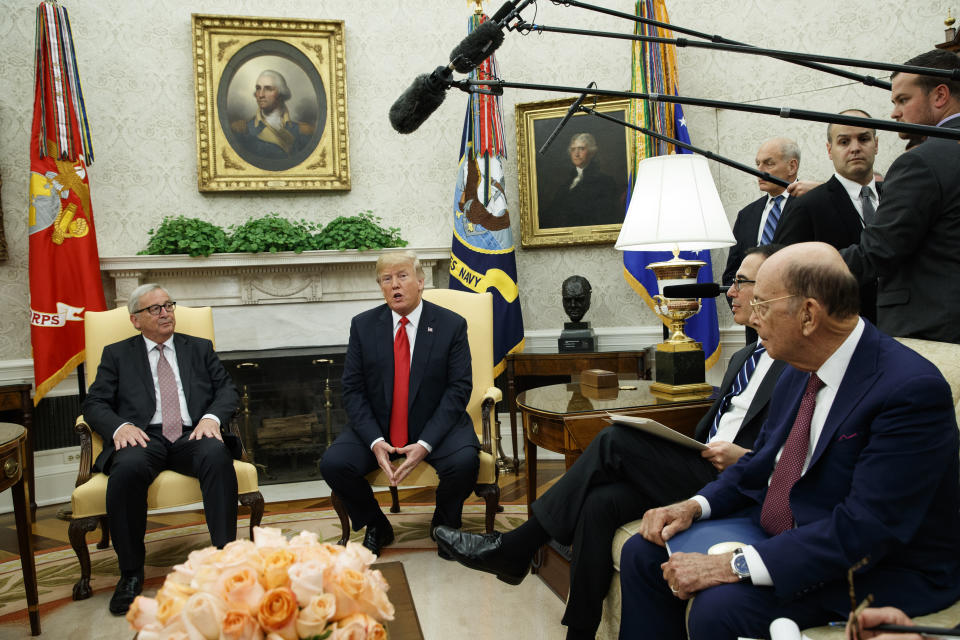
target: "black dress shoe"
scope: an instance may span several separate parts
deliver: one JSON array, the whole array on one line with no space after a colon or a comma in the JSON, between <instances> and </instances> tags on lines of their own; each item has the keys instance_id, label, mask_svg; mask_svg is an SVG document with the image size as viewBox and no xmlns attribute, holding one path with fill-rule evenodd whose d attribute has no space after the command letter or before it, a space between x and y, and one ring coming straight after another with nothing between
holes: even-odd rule
<instances>
[{"instance_id":1,"label":"black dress shoe","mask_svg":"<svg viewBox=\"0 0 960 640\"><path fill-rule=\"evenodd\" d=\"M143 575L122 577L116 586L115 590L109 604L109 610L112 614L117 616L126 614L136 596L141 593L143 585Z\"/></svg>"},{"instance_id":2,"label":"black dress shoe","mask_svg":"<svg viewBox=\"0 0 960 640\"><path fill-rule=\"evenodd\" d=\"M512 585L517 585L523 580L530 568L530 562L518 562L503 553L501 533L481 534L468 533L445 526L439 526L433 532L438 545L438 549L447 552L456 560L469 568L494 574L500 580Z\"/></svg>"},{"instance_id":3,"label":"black dress shoe","mask_svg":"<svg viewBox=\"0 0 960 640\"><path fill-rule=\"evenodd\" d=\"M394 532L390 523L383 525L367 525L364 538L362 545L378 556L381 554L381 549L394 541Z\"/></svg>"}]
</instances>

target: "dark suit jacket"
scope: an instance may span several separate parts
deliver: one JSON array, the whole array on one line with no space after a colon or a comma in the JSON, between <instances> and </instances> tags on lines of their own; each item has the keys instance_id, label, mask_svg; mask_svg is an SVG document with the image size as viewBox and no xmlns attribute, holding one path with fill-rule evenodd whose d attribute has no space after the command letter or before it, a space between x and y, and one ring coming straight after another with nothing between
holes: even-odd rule
<instances>
[{"instance_id":1,"label":"dark suit jacket","mask_svg":"<svg viewBox=\"0 0 960 640\"><path fill-rule=\"evenodd\" d=\"M769 196L765 194L739 211L733 227L733 232L736 242L729 250L728 257L722 277L721 282L725 287L732 283L748 248L757 246L761 218ZM781 209L781 224L788 210L792 205L794 198L788 196Z\"/></svg>"},{"instance_id":2,"label":"dark suit jacket","mask_svg":"<svg viewBox=\"0 0 960 640\"><path fill-rule=\"evenodd\" d=\"M593 163L585 168L580 182L572 189L568 189L576 175L576 168L572 168L547 207L542 208L539 218L540 228L549 228L622 223L625 215L622 189L618 192L615 180L610 176L601 172Z\"/></svg>"},{"instance_id":3,"label":"dark suit jacket","mask_svg":"<svg viewBox=\"0 0 960 640\"><path fill-rule=\"evenodd\" d=\"M863 225L860 217L847 192L835 175L828 181L795 200L791 205L789 213L782 216L775 233L773 242L786 245L811 241L826 242L839 250L859 242ZM860 293L861 301L861 314L872 322L876 323L876 280L861 281ZM879 192L882 183L877 183Z\"/></svg>"},{"instance_id":4,"label":"dark suit jacket","mask_svg":"<svg viewBox=\"0 0 960 640\"><path fill-rule=\"evenodd\" d=\"M96 462L95 469L103 470L114 451L113 434L122 423L129 422L145 430L156 410L156 394L149 365L146 344L140 334L110 345L104 349L95 380L88 391L82 410L87 423L103 438L103 450ZM187 403L188 412L194 425L206 414L216 415L225 429L239 402L239 395L233 383L213 349L212 343L208 340L183 334L174 333L174 344L180 377ZM231 452L238 458L237 447L231 445Z\"/></svg>"},{"instance_id":5,"label":"dark suit jacket","mask_svg":"<svg viewBox=\"0 0 960 640\"><path fill-rule=\"evenodd\" d=\"M877 210L876 221L864 230L858 245L849 247L841 252L852 272L861 280L878 275L878 328L890 335L960 343L960 250L960 144L953 140L928 138L925 142L898 157L891 166L884 183L883 197ZM955 129L960 128L960 117L943 125Z\"/></svg>"},{"instance_id":6,"label":"dark suit jacket","mask_svg":"<svg viewBox=\"0 0 960 640\"><path fill-rule=\"evenodd\" d=\"M869 554L872 564L855 580L860 593L877 593L878 602L927 611L938 601L960 597L960 504L958 434L950 388L938 370L926 360L867 323L847 369L806 471L793 488L790 503L798 527L755 544L773 579L778 597L793 599L831 582L842 583L850 566ZM711 518L724 517L748 507L758 519L777 454L792 427L809 375L789 367L775 389L767 421L753 449L700 492L711 504Z\"/></svg>"},{"instance_id":7,"label":"dark suit jacket","mask_svg":"<svg viewBox=\"0 0 960 640\"><path fill-rule=\"evenodd\" d=\"M411 363L408 414L408 438L411 443L423 440L434 449L428 457L439 458L466 446L480 447L472 423L465 410L472 390L472 367L465 319L458 314L424 300ZM390 308L385 304L355 316L352 320L343 376L343 401L350 427L339 436L368 446L380 436L388 440L393 390L393 320Z\"/></svg>"},{"instance_id":8,"label":"dark suit jacket","mask_svg":"<svg viewBox=\"0 0 960 640\"><path fill-rule=\"evenodd\" d=\"M778 380L787 364L781 361L774 361L760 385L742 421L741 426L733 443L747 449L752 449L757 436L767 416L770 398ZM745 361L753 354L757 343L753 342L732 355L721 384L718 398L699 422L695 430L695 439L705 443L723 398L730 390Z\"/></svg>"}]
</instances>

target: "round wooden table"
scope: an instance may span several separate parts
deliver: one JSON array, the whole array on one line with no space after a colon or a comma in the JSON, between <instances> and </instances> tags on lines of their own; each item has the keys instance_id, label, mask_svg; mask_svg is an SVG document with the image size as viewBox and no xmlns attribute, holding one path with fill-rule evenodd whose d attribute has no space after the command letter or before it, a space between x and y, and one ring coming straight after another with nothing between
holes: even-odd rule
<instances>
[{"instance_id":1,"label":"round wooden table","mask_svg":"<svg viewBox=\"0 0 960 640\"><path fill-rule=\"evenodd\" d=\"M27 482L24 476L24 469L28 453L27 431L22 425L0 422L0 491L12 488L18 543L31 630L31 634L35 636L41 633L37 584L32 541L32 523L28 499Z\"/></svg>"}]
</instances>

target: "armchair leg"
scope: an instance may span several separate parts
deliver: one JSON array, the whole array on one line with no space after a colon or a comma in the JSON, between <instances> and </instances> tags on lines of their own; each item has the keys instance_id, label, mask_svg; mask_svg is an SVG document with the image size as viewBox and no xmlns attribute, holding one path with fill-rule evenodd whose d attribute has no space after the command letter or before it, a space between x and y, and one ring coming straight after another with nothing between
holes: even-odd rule
<instances>
[{"instance_id":1,"label":"armchair leg","mask_svg":"<svg viewBox=\"0 0 960 640\"><path fill-rule=\"evenodd\" d=\"M264 499L261 493L259 491L242 494L238 496L240 504L250 508L249 534L250 540L254 540L254 528L260 525L264 511Z\"/></svg>"},{"instance_id":2,"label":"armchair leg","mask_svg":"<svg viewBox=\"0 0 960 640\"><path fill-rule=\"evenodd\" d=\"M102 519L96 516L72 520L69 525L68 533L72 548L77 556L80 566L80 577L73 587L72 599L76 601L89 598L93 593L90 586L91 566L89 554L86 543L86 533L94 531Z\"/></svg>"},{"instance_id":3,"label":"armchair leg","mask_svg":"<svg viewBox=\"0 0 960 640\"><path fill-rule=\"evenodd\" d=\"M335 510L339 517L341 526L341 537L336 543L342 546L345 546L349 540L350 530L350 521L344 504L336 493L331 493L331 501Z\"/></svg>"},{"instance_id":4,"label":"armchair leg","mask_svg":"<svg viewBox=\"0 0 960 640\"><path fill-rule=\"evenodd\" d=\"M496 514L502 508L499 506L500 490L498 484L485 484L476 486L475 493L478 497L485 499L485 529L486 533L493 533Z\"/></svg>"},{"instance_id":5,"label":"armchair leg","mask_svg":"<svg viewBox=\"0 0 960 640\"><path fill-rule=\"evenodd\" d=\"M397 486L390 486L389 488L391 493L392 503L390 510L391 513L399 513L400 511L398 492Z\"/></svg>"}]
</instances>

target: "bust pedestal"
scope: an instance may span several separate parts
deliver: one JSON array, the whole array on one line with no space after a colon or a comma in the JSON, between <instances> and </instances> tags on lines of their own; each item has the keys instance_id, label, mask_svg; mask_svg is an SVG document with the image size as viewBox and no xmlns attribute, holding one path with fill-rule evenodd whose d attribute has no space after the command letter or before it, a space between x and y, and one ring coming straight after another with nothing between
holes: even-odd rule
<instances>
[{"instance_id":1,"label":"bust pedestal","mask_svg":"<svg viewBox=\"0 0 960 640\"><path fill-rule=\"evenodd\" d=\"M596 351L596 339L595 334L589 322L565 322L564 327L558 339L558 349L560 353L571 352L592 352Z\"/></svg>"}]
</instances>

